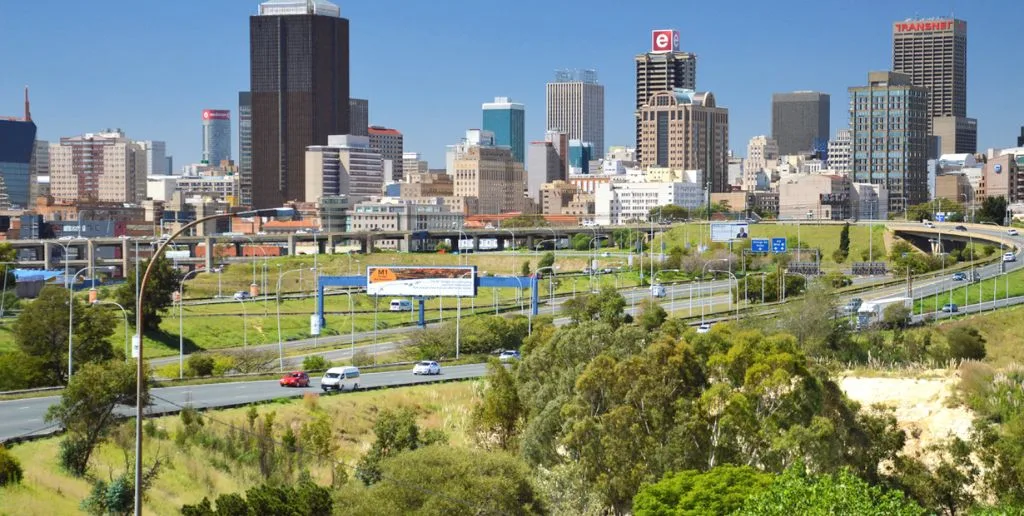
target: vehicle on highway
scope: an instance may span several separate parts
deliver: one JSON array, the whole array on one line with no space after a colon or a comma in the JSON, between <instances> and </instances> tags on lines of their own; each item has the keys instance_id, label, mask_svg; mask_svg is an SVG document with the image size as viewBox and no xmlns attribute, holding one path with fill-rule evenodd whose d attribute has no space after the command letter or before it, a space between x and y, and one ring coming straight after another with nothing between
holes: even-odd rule
<instances>
[{"instance_id":1,"label":"vehicle on highway","mask_svg":"<svg viewBox=\"0 0 1024 516\"><path fill-rule=\"evenodd\" d=\"M420 361L415 364L413 370L413 375L439 375L441 371L440 365L435 361Z\"/></svg>"},{"instance_id":2,"label":"vehicle on highway","mask_svg":"<svg viewBox=\"0 0 1024 516\"><path fill-rule=\"evenodd\" d=\"M702 334L707 333L709 332L711 328L711 324L709 323L702 323L702 324L698 326L697 331L698 334Z\"/></svg>"},{"instance_id":3,"label":"vehicle on highway","mask_svg":"<svg viewBox=\"0 0 1024 516\"><path fill-rule=\"evenodd\" d=\"M650 288L652 296L658 298L662 298L666 296L666 288L661 285L652 285Z\"/></svg>"},{"instance_id":4,"label":"vehicle on highway","mask_svg":"<svg viewBox=\"0 0 1024 516\"><path fill-rule=\"evenodd\" d=\"M886 309L894 305L901 305L909 310L912 306L912 299L908 297L895 297L890 298L874 300L863 303L857 312L858 318L856 325L857 329L864 329L881 322Z\"/></svg>"},{"instance_id":5,"label":"vehicle on highway","mask_svg":"<svg viewBox=\"0 0 1024 516\"><path fill-rule=\"evenodd\" d=\"M860 298L853 298L845 304L843 308L843 312L848 315L856 313L863 303L863 300Z\"/></svg>"},{"instance_id":6,"label":"vehicle on highway","mask_svg":"<svg viewBox=\"0 0 1024 516\"><path fill-rule=\"evenodd\" d=\"M965 226L961 225L957 225L954 229L958 231L967 231L967 229Z\"/></svg>"},{"instance_id":7,"label":"vehicle on highway","mask_svg":"<svg viewBox=\"0 0 1024 516\"><path fill-rule=\"evenodd\" d=\"M962 272L957 272L952 275L952 280L955 281L963 281L967 279L967 277L966 273Z\"/></svg>"},{"instance_id":8,"label":"vehicle on highway","mask_svg":"<svg viewBox=\"0 0 1024 516\"><path fill-rule=\"evenodd\" d=\"M326 392L330 389L341 391L348 385L353 390L358 389L359 385L360 372L358 368L353 366L345 366L341 367L334 367L327 370L321 380L321 389Z\"/></svg>"},{"instance_id":9,"label":"vehicle on highway","mask_svg":"<svg viewBox=\"0 0 1024 516\"><path fill-rule=\"evenodd\" d=\"M309 387L310 383L310 379L307 373L302 371L296 371L285 374L285 376L280 379L279 384L283 387Z\"/></svg>"},{"instance_id":10,"label":"vehicle on highway","mask_svg":"<svg viewBox=\"0 0 1024 516\"><path fill-rule=\"evenodd\" d=\"M413 308L412 302L410 300L402 299L391 299L389 307L389 311L394 312L411 311Z\"/></svg>"},{"instance_id":11,"label":"vehicle on highway","mask_svg":"<svg viewBox=\"0 0 1024 516\"><path fill-rule=\"evenodd\" d=\"M251 299L252 296L251 296L249 292L243 291L239 291L234 293L233 298L236 300L246 300Z\"/></svg>"},{"instance_id":12,"label":"vehicle on highway","mask_svg":"<svg viewBox=\"0 0 1024 516\"><path fill-rule=\"evenodd\" d=\"M1019 236L1019 234L1018 230L1014 228L1011 228L1007 230L1007 234L1010 236Z\"/></svg>"},{"instance_id":13,"label":"vehicle on highway","mask_svg":"<svg viewBox=\"0 0 1024 516\"><path fill-rule=\"evenodd\" d=\"M932 222L928 221L926 221L925 220L924 225L926 228L935 228L935 226Z\"/></svg>"},{"instance_id":14,"label":"vehicle on highway","mask_svg":"<svg viewBox=\"0 0 1024 516\"><path fill-rule=\"evenodd\" d=\"M1004 262L1012 262L1016 261L1016 258L1013 252L1005 252L1002 258L1003 263Z\"/></svg>"},{"instance_id":15,"label":"vehicle on highway","mask_svg":"<svg viewBox=\"0 0 1024 516\"><path fill-rule=\"evenodd\" d=\"M958 312L958 305L954 303L947 303L942 306L941 311L943 312L950 313L954 313Z\"/></svg>"},{"instance_id":16,"label":"vehicle on highway","mask_svg":"<svg viewBox=\"0 0 1024 516\"><path fill-rule=\"evenodd\" d=\"M519 352L515 350L505 350L500 353L499 358L500 362L510 362L515 360L519 360L521 357Z\"/></svg>"},{"instance_id":17,"label":"vehicle on highway","mask_svg":"<svg viewBox=\"0 0 1024 516\"><path fill-rule=\"evenodd\" d=\"M611 256L612 255L608 252L603 252L601 256L607 258Z\"/></svg>"}]
</instances>

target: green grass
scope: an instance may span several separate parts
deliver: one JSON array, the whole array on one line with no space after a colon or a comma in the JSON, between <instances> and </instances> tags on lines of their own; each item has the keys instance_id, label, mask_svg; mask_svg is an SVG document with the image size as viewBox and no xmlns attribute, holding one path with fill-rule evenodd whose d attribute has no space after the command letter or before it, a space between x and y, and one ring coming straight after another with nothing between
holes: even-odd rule
<instances>
[{"instance_id":1,"label":"green grass","mask_svg":"<svg viewBox=\"0 0 1024 516\"><path fill-rule=\"evenodd\" d=\"M978 329L985 338L987 355L985 361L997 367L1004 367L1024 364L1024 332L1021 332L1021 321L1024 316L1024 306L1017 306L979 314L973 314L951 320L945 320L935 325L936 329L943 334L955 327L968 325Z\"/></svg>"},{"instance_id":2,"label":"green grass","mask_svg":"<svg viewBox=\"0 0 1024 516\"><path fill-rule=\"evenodd\" d=\"M952 289L951 294L948 290L936 296L931 296L916 302L914 307L916 313L940 310L943 305L951 302L960 306L964 306L981 302L992 302L994 293L996 299L1004 299L1007 295L1007 285L1009 289L1009 297L1014 297L1024 295L1024 269L1019 269L1005 275L1001 275L984 279L976 284L964 280L964 285Z\"/></svg>"},{"instance_id":3,"label":"green grass","mask_svg":"<svg viewBox=\"0 0 1024 516\"><path fill-rule=\"evenodd\" d=\"M453 446L468 446L469 438L466 431L470 409L474 399L474 382L455 382L443 384L322 396L315 395L257 406L259 414L275 412L275 432L279 439L287 427L298 428L321 412L336 422L334 438L339 448L336 458L352 466L373 440L372 425L381 406L393 409L408 408L414 411L421 429L441 429L448 435ZM167 462L147 494L146 514L168 515L179 514L181 505L197 503L204 497L214 498L220 494L238 492L262 483L255 468L227 461L229 468L217 467L214 463L222 459L219 454L194 446L184 449L175 444L173 436L183 429L178 416L154 419L156 427L169 433L169 439L148 438L144 439L146 464L158 455ZM24 479L20 486L0 488L0 514L43 515L80 513L79 504L88 494L90 486L85 480L74 478L60 470L57 460L59 438L50 438L12 446L11 450L24 469ZM125 469L125 456L118 444L108 443L99 448L91 463L92 473L104 479L121 474ZM205 428L221 435L227 434L227 424L245 427L245 408L208 412L204 414ZM315 480L324 485L329 484L329 474L324 467L310 460L308 466ZM131 429L126 429L124 443L131 447Z\"/></svg>"}]
</instances>

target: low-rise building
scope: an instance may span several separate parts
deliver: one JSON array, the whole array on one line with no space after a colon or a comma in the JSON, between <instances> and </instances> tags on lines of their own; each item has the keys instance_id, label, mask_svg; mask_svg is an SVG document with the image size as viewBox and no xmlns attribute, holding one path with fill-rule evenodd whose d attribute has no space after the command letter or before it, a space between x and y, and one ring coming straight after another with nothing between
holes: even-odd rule
<instances>
[{"instance_id":1,"label":"low-rise building","mask_svg":"<svg viewBox=\"0 0 1024 516\"><path fill-rule=\"evenodd\" d=\"M238 175L225 175L223 176L176 176L175 190L186 196L207 196L217 198L224 201L230 206L237 206L239 189Z\"/></svg>"},{"instance_id":2,"label":"low-rise building","mask_svg":"<svg viewBox=\"0 0 1024 516\"><path fill-rule=\"evenodd\" d=\"M656 207L673 204L690 209L698 208L704 201L705 191L699 184L691 182L662 182L654 183L621 181L599 184L595 193L595 221L602 225L618 225L633 221L646 221L650 210Z\"/></svg>"},{"instance_id":3,"label":"low-rise building","mask_svg":"<svg viewBox=\"0 0 1024 516\"><path fill-rule=\"evenodd\" d=\"M400 195L402 198L413 197L423 197L452 196L454 191L454 186L453 177L443 171L437 172L431 172L406 174L403 182L399 184Z\"/></svg>"},{"instance_id":4,"label":"low-rise building","mask_svg":"<svg viewBox=\"0 0 1024 516\"><path fill-rule=\"evenodd\" d=\"M883 184L859 183L852 183L851 188L851 193L854 199L854 212L856 220L887 220L889 203L888 192Z\"/></svg>"},{"instance_id":5,"label":"low-rise building","mask_svg":"<svg viewBox=\"0 0 1024 516\"><path fill-rule=\"evenodd\" d=\"M387 231L416 231L447 230L462 228L465 218L463 214L452 212L439 198L432 204L414 204L401 199L385 198L378 201L364 201L353 206L349 215L351 231L362 232ZM375 240L374 245L382 249L395 249L405 251L425 250L416 248L423 241L412 240L412 249L407 248L405 241L390 239Z\"/></svg>"},{"instance_id":6,"label":"low-rise building","mask_svg":"<svg viewBox=\"0 0 1024 516\"><path fill-rule=\"evenodd\" d=\"M966 175L962 172L954 172L936 176L935 181L935 199L945 199L954 202L967 202L971 197L971 188L970 183Z\"/></svg>"},{"instance_id":7,"label":"low-rise building","mask_svg":"<svg viewBox=\"0 0 1024 516\"><path fill-rule=\"evenodd\" d=\"M779 184L779 220L785 220L844 220L850 218L852 214L851 180L847 177L838 175L815 174L817 175L796 176Z\"/></svg>"}]
</instances>

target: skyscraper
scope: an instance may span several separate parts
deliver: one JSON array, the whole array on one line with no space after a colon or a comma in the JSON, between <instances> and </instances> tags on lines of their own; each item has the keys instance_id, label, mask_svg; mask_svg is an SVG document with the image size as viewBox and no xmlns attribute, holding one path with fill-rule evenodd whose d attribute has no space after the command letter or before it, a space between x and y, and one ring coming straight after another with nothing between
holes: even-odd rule
<instances>
[{"instance_id":1,"label":"skyscraper","mask_svg":"<svg viewBox=\"0 0 1024 516\"><path fill-rule=\"evenodd\" d=\"M349 21L341 17L339 7L324 0L270 0L260 4L258 15L250 17L251 94L252 118L252 205L257 208L276 207L287 201L305 198L305 153L308 146L326 144L329 135L349 134Z\"/></svg>"},{"instance_id":2,"label":"skyscraper","mask_svg":"<svg viewBox=\"0 0 1024 516\"><path fill-rule=\"evenodd\" d=\"M404 144L403 134L399 130L378 126L370 126L368 130L369 146L382 156L383 161L384 177L384 182L401 181L404 176L403 166Z\"/></svg>"},{"instance_id":3,"label":"skyscraper","mask_svg":"<svg viewBox=\"0 0 1024 516\"><path fill-rule=\"evenodd\" d=\"M562 164L562 160L551 141L532 141L529 146L526 176L527 195L537 203L541 203L541 191L544 184L557 180L562 180L566 179Z\"/></svg>"},{"instance_id":4,"label":"skyscraper","mask_svg":"<svg viewBox=\"0 0 1024 516\"><path fill-rule=\"evenodd\" d=\"M238 164L240 205L247 206L252 206L252 108L250 92L239 92L239 107L238 114L239 136L239 142Z\"/></svg>"},{"instance_id":5,"label":"skyscraper","mask_svg":"<svg viewBox=\"0 0 1024 516\"><path fill-rule=\"evenodd\" d=\"M496 97L494 102L482 104L483 116L483 129L495 133L495 145L511 147L514 160L520 163L525 163L525 111L522 103L514 103L507 97Z\"/></svg>"},{"instance_id":6,"label":"skyscraper","mask_svg":"<svg viewBox=\"0 0 1024 516\"><path fill-rule=\"evenodd\" d=\"M30 207L31 177L31 164L37 129L31 118L28 93L29 88L25 87L25 109L23 118L0 118L0 209L9 209L13 207Z\"/></svg>"},{"instance_id":7,"label":"skyscraper","mask_svg":"<svg viewBox=\"0 0 1024 516\"><path fill-rule=\"evenodd\" d=\"M678 88L696 90L696 71L697 55L679 50L679 34L676 30L665 29L652 31L651 51L635 56L636 80L636 101L635 105L637 154L640 155L640 110L650 99L653 94ZM603 150L599 149L599 155L603 155Z\"/></svg>"},{"instance_id":8,"label":"skyscraper","mask_svg":"<svg viewBox=\"0 0 1024 516\"><path fill-rule=\"evenodd\" d=\"M927 88L930 94L928 106L929 132L941 138L939 153L972 153L976 151L977 120L967 118L966 100L967 72L967 26L965 21L951 18L934 18L921 20L907 20L893 23L893 70L908 75L913 85Z\"/></svg>"},{"instance_id":9,"label":"skyscraper","mask_svg":"<svg viewBox=\"0 0 1024 516\"><path fill-rule=\"evenodd\" d=\"M350 98L349 102L350 116L350 134L358 136L368 136L369 118L369 108L367 99L362 99Z\"/></svg>"},{"instance_id":10,"label":"skyscraper","mask_svg":"<svg viewBox=\"0 0 1024 516\"><path fill-rule=\"evenodd\" d=\"M927 154L928 89L924 87L913 85L908 75L885 71L868 73L868 85L849 88L850 102L850 119L853 141L852 168L855 183L883 184L888 192L889 211L904 212L907 206L924 202L928 199Z\"/></svg>"},{"instance_id":11,"label":"skyscraper","mask_svg":"<svg viewBox=\"0 0 1024 516\"><path fill-rule=\"evenodd\" d=\"M1021 129L1021 133L1019 137L1017 139L1017 146L1020 147L1024 147L1024 126L1022 126Z\"/></svg>"},{"instance_id":12,"label":"skyscraper","mask_svg":"<svg viewBox=\"0 0 1024 516\"><path fill-rule=\"evenodd\" d=\"M777 142L780 155L793 155L814 150L827 144L830 134L830 98L828 94L810 91L798 91L790 93L774 93L772 99L772 138Z\"/></svg>"},{"instance_id":13,"label":"skyscraper","mask_svg":"<svg viewBox=\"0 0 1024 516\"><path fill-rule=\"evenodd\" d=\"M641 137L638 149L639 161L643 168L660 167L688 170L701 170L704 176L699 181L709 193L730 192L728 181L728 109L716 106L714 94L684 89L669 91L653 94L649 101L640 109Z\"/></svg>"},{"instance_id":14,"label":"skyscraper","mask_svg":"<svg viewBox=\"0 0 1024 516\"><path fill-rule=\"evenodd\" d=\"M202 113L202 162L212 166L219 166L222 160L231 160L231 125L230 110L205 109Z\"/></svg>"},{"instance_id":15,"label":"skyscraper","mask_svg":"<svg viewBox=\"0 0 1024 516\"><path fill-rule=\"evenodd\" d=\"M566 133L568 138L590 142L598 155L604 155L604 86L597 83L596 70L561 70L556 72L555 80L546 85L546 129Z\"/></svg>"},{"instance_id":16,"label":"skyscraper","mask_svg":"<svg viewBox=\"0 0 1024 516\"><path fill-rule=\"evenodd\" d=\"M165 175L171 173L167 166L168 164L166 152L166 142L160 141L140 141L136 142L145 154L145 168L144 173L147 175Z\"/></svg>"}]
</instances>

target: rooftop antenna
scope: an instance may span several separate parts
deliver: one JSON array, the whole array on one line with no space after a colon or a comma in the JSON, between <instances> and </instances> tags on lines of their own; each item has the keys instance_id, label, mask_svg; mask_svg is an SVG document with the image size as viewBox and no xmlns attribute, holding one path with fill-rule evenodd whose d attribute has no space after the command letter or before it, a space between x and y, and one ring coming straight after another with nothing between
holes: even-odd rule
<instances>
[{"instance_id":1,"label":"rooftop antenna","mask_svg":"<svg viewBox=\"0 0 1024 516\"><path fill-rule=\"evenodd\" d=\"M29 89L27 84L25 87L24 94L25 100L24 98L25 106L24 110L25 121L30 123L31 119L30 107L29 96Z\"/></svg>"}]
</instances>

